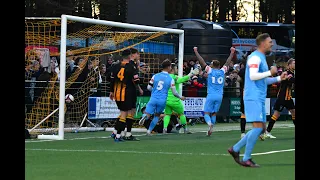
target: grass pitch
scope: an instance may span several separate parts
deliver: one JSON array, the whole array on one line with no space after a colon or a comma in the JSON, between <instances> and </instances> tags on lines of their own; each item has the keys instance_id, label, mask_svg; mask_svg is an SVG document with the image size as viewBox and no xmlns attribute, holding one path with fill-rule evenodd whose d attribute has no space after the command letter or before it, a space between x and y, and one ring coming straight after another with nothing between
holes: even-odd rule
<instances>
[{"instance_id":1,"label":"grass pitch","mask_svg":"<svg viewBox=\"0 0 320 180\"><path fill-rule=\"evenodd\" d=\"M295 179L295 143L294 128L291 121L287 122L277 122L272 132L276 139L267 139L264 141L258 141L253 151L253 160L257 163L261 165L261 168L244 168L235 163L232 158L227 152L227 148L236 143L240 137L239 123L221 124L217 124L211 137L206 137L204 132L208 129L206 125L201 125L189 126L191 131L196 132L193 134L178 134L156 135L149 137L143 135L139 136L141 141L116 143L110 138L110 132L69 133L65 134L65 140L60 141L38 140L25 140L25 174L26 180L103 180L113 179L124 180L138 180L147 179L156 180L160 179L177 180L200 180L204 179L225 180L268 180L272 179L291 180Z\"/></svg>"}]
</instances>

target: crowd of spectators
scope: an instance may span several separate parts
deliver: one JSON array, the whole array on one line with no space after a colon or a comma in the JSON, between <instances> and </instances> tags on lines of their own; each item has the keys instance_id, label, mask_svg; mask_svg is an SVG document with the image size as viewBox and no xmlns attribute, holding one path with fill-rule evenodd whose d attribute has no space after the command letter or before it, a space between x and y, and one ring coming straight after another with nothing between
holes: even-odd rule
<instances>
[{"instance_id":1,"label":"crowd of spectators","mask_svg":"<svg viewBox=\"0 0 320 180\"><path fill-rule=\"evenodd\" d=\"M85 87L90 89L90 96L102 96L109 97L109 74L113 64L120 60L120 57L109 56L99 57L91 57L73 56L70 50L67 53L67 62L66 79L70 78L74 73L81 72L72 82L72 84L66 89L66 93L73 94L80 93L79 90L84 83L89 84ZM59 57L50 57L50 65L44 67L42 62L43 60L39 54L35 53L36 54L26 56L25 77L25 96L26 112L30 111L32 106L37 99L48 85L49 81L54 77L57 76L57 83L59 80ZM194 59L190 59L183 62L183 74L188 75L192 67L201 69L198 75L191 77L189 81L183 84L183 95L187 97L205 97L207 93L206 82L207 73L201 68L198 60L194 56ZM239 73L240 68L244 68L244 63L249 53L247 53L240 59L235 59L230 65L227 73L225 79L224 97L232 98L236 98L240 97L240 85L238 71ZM147 85L153 74L150 70L150 65L141 59L139 66L140 85L144 92L142 96L150 96L150 92L146 88ZM280 84L274 84L268 89L269 95L275 97L277 93L278 85ZM284 67L278 66L279 74ZM84 61L86 57L89 61ZM210 61L206 64L210 66Z\"/></svg>"},{"instance_id":2,"label":"crowd of spectators","mask_svg":"<svg viewBox=\"0 0 320 180\"><path fill-rule=\"evenodd\" d=\"M80 75L75 79L75 83L69 87L71 95L80 87L82 82L85 82L88 75L92 71L97 74L95 77L91 77L91 82L97 82L98 86L94 91L93 95L100 96L108 96L109 86L108 75L112 67L112 64L120 60L119 57L115 58L109 55L104 58L98 57L90 57L86 64L81 66L83 69ZM34 88L36 83L29 83L32 81L49 81L57 73L59 78L59 57L50 57L50 66L45 68L41 64L41 58L37 54L28 56L28 58L25 70L25 79L29 81L25 83L27 88L33 87L25 92L31 94L31 97L37 96L43 91L35 92ZM183 62L183 74L186 75L190 72L191 68L200 68L200 74L192 77L191 77L189 81L183 85L183 94L188 97L206 97L206 80L207 74L201 67L198 60L195 58ZM248 54L245 54L241 59L237 59L237 56L231 63L225 78L225 90L224 97L239 97L240 95L238 75L240 68L244 68L242 61L245 61ZM144 95L151 95L146 89L146 87L153 74L150 70L150 64L145 63L142 58L139 68L140 82L142 82L141 86L144 91ZM85 58L86 57L72 56L69 51L67 58L67 64L66 79L70 78L72 74L76 72L80 67ZM277 87L277 83L270 88L270 95L273 96ZM278 66L280 72L283 68L282 66ZM50 67L50 71L45 69ZM209 60L206 64L210 65ZM42 86L46 84L38 84Z\"/></svg>"}]
</instances>

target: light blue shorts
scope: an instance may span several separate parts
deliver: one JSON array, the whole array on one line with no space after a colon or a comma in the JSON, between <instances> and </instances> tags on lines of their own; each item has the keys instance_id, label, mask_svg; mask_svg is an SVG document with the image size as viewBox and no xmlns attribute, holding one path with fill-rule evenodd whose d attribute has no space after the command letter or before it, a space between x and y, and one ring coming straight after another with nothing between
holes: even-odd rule
<instances>
[{"instance_id":1,"label":"light blue shorts","mask_svg":"<svg viewBox=\"0 0 320 180\"><path fill-rule=\"evenodd\" d=\"M252 101L248 100L246 102L244 99L244 109L246 118L246 122L266 122L266 117L265 102L256 101Z\"/></svg>"},{"instance_id":2,"label":"light blue shorts","mask_svg":"<svg viewBox=\"0 0 320 180\"><path fill-rule=\"evenodd\" d=\"M213 113L217 113L219 111L222 101L223 96L219 95L209 95L206 97L206 101L204 107L204 112Z\"/></svg>"},{"instance_id":3,"label":"light blue shorts","mask_svg":"<svg viewBox=\"0 0 320 180\"><path fill-rule=\"evenodd\" d=\"M166 104L166 99L162 100L156 99L150 99L146 106L146 110L145 111L149 114L153 115L154 114L162 114L165 108Z\"/></svg>"}]
</instances>

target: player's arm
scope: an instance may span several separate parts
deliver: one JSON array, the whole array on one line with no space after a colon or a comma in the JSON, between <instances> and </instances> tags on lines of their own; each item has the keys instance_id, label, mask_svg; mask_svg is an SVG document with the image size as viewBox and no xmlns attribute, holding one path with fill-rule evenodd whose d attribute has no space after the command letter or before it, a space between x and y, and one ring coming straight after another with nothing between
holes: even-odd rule
<instances>
[{"instance_id":1,"label":"player's arm","mask_svg":"<svg viewBox=\"0 0 320 180\"><path fill-rule=\"evenodd\" d=\"M139 76L138 70L135 70L133 67L133 72L134 70L133 75L133 80L134 84L139 86L140 79Z\"/></svg>"},{"instance_id":2,"label":"player's arm","mask_svg":"<svg viewBox=\"0 0 320 180\"><path fill-rule=\"evenodd\" d=\"M154 74L148 84L147 89L150 91L152 91L153 86L154 82Z\"/></svg>"},{"instance_id":3,"label":"player's arm","mask_svg":"<svg viewBox=\"0 0 320 180\"><path fill-rule=\"evenodd\" d=\"M202 68L205 68L207 65L203 58L201 56L198 51L198 49L199 48L195 47L193 49L196 56L199 61Z\"/></svg>"},{"instance_id":4,"label":"player's arm","mask_svg":"<svg viewBox=\"0 0 320 180\"><path fill-rule=\"evenodd\" d=\"M182 100L186 99L185 98L184 96L180 96L175 87L175 84L173 79L172 78L171 85L171 89L174 96Z\"/></svg>"},{"instance_id":5,"label":"player's arm","mask_svg":"<svg viewBox=\"0 0 320 180\"><path fill-rule=\"evenodd\" d=\"M201 68L205 68L205 70L208 74L211 73L212 68L206 64L206 63L203 58L202 58L198 52L197 47L194 47L194 51L196 56L199 61L201 66L203 67ZM190 73L187 75L190 75L191 71Z\"/></svg>"},{"instance_id":6,"label":"player's arm","mask_svg":"<svg viewBox=\"0 0 320 180\"><path fill-rule=\"evenodd\" d=\"M140 82L139 74L139 70L137 69L133 69L134 73L132 74L134 74L133 79L133 83L134 81L135 86L139 91L140 95L144 94L143 93L143 91L139 84Z\"/></svg>"},{"instance_id":7,"label":"player's arm","mask_svg":"<svg viewBox=\"0 0 320 180\"><path fill-rule=\"evenodd\" d=\"M222 68L220 69L224 71L224 75L228 70L229 64L230 64L234 56L235 50L235 48L233 47L230 48L230 53L228 58L227 59L225 63L222 67Z\"/></svg>"},{"instance_id":8,"label":"player's arm","mask_svg":"<svg viewBox=\"0 0 320 180\"><path fill-rule=\"evenodd\" d=\"M281 81L281 80L280 76L276 76L278 77L268 77L267 76L266 81L268 85L276 83Z\"/></svg>"},{"instance_id":9,"label":"player's arm","mask_svg":"<svg viewBox=\"0 0 320 180\"><path fill-rule=\"evenodd\" d=\"M224 65L222 66L227 66L228 67L234 56L235 50L235 48L233 47L230 48L230 52L229 56L226 61Z\"/></svg>"},{"instance_id":10,"label":"player's arm","mask_svg":"<svg viewBox=\"0 0 320 180\"><path fill-rule=\"evenodd\" d=\"M185 76L181 77L177 77L176 83L178 84L183 83L188 81L192 76L200 74L199 73L199 69L197 68L195 69L191 68L191 70L189 74Z\"/></svg>"},{"instance_id":11,"label":"player's arm","mask_svg":"<svg viewBox=\"0 0 320 180\"><path fill-rule=\"evenodd\" d=\"M266 78L266 81L268 85L271 84L272 84L282 81L287 80L288 76L287 77L287 72L283 72L280 76L274 77L270 77Z\"/></svg>"},{"instance_id":12,"label":"player's arm","mask_svg":"<svg viewBox=\"0 0 320 180\"><path fill-rule=\"evenodd\" d=\"M248 64L249 72L250 75L249 76L250 80L254 80L252 81L263 79L273 75L277 73L277 69L276 67L272 67L271 70L263 72L258 72L261 61L261 59L257 56L253 56L249 58L247 64ZM275 77L279 79L281 77Z\"/></svg>"},{"instance_id":13,"label":"player's arm","mask_svg":"<svg viewBox=\"0 0 320 180\"><path fill-rule=\"evenodd\" d=\"M182 77L177 77L176 83L178 84L186 82L190 79L191 76L187 75Z\"/></svg>"}]
</instances>

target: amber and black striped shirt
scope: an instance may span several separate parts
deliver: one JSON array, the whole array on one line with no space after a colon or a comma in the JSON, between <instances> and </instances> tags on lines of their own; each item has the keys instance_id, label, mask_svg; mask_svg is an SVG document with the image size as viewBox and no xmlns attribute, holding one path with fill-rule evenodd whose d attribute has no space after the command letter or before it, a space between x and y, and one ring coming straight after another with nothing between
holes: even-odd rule
<instances>
[{"instance_id":1,"label":"amber and black striped shirt","mask_svg":"<svg viewBox=\"0 0 320 180\"><path fill-rule=\"evenodd\" d=\"M288 75L288 79L283 81L281 81L281 82L277 97L278 97L278 99L280 98L284 100L291 100L292 98L292 94L291 96L293 84L295 83L295 78L294 71L292 70L286 70L286 71Z\"/></svg>"},{"instance_id":2,"label":"amber and black striped shirt","mask_svg":"<svg viewBox=\"0 0 320 180\"><path fill-rule=\"evenodd\" d=\"M114 65L112 68L111 75L111 79L110 92L113 92L114 94L115 101L125 101L125 99L127 95L125 94L131 95L131 91L136 91L135 84L139 82L138 70L137 69L132 63L124 62L123 61Z\"/></svg>"}]
</instances>

